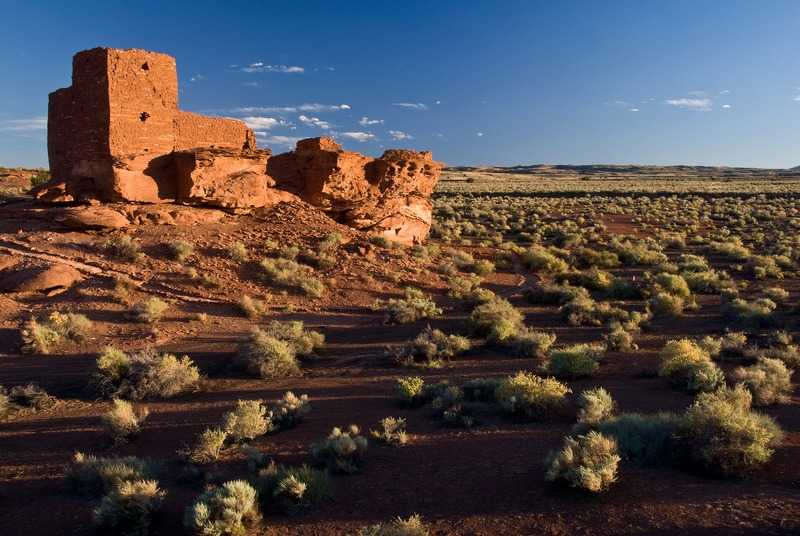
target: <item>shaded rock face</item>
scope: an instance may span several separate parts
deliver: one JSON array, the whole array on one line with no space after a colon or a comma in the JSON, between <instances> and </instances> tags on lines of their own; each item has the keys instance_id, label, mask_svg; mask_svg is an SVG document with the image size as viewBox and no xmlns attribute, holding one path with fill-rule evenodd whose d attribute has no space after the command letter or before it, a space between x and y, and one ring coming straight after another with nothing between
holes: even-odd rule
<instances>
[{"instance_id":1,"label":"shaded rock face","mask_svg":"<svg viewBox=\"0 0 800 536\"><path fill-rule=\"evenodd\" d=\"M42 293L51 295L67 289L76 283L82 280L82 275L74 268L61 264L56 264L43 268L31 268L18 270L5 276L4 272L0 278L0 291L15 293Z\"/></svg>"},{"instance_id":2,"label":"shaded rock face","mask_svg":"<svg viewBox=\"0 0 800 536\"><path fill-rule=\"evenodd\" d=\"M271 157L270 151L257 149L254 133L240 121L204 116L179 110L176 60L168 55L137 49L98 48L80 52L73 57L73 85L50 94L48 121L48 149L53 180L33 191L38 200L46 202L177 203L215 207L236 212L249 211L285 202L303 201L322 210L339 223L405 243L420 242L427 237L431 224L432 207L429 200L443 167L427 152L388 150L378 160L344 149L330 137L299 140L294 151ZM85 212L72 218L73 225L110 229L127 225L120 213Z\"/></svg>"}]
</instances>

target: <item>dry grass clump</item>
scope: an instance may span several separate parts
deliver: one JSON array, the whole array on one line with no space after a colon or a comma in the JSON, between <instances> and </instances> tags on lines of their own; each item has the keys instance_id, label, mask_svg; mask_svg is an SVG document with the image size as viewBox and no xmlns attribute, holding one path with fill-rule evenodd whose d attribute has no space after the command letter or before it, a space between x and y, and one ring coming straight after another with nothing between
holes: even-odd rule
<instances>
[{"instance_id":1,"label":"dry grass clump","mask_svg":"<svg viewBox=\"0 0 800 536\"><path fill-rule=\"evenodd\" d=\"M243 480L233 480L225 483L221 486L204 492L185 512L184 525L189 533L199 536L238 536L246 534L249 526L253 525L260 519L257 492L249 483Z\"/></svg>"},{"instance_id":2,"label":"dry grass clump","mask_svg":"<svg viewBox=\"0 0 800 536\"><path fill-rule=\"evenodd\" d=\"M136 262L141 258L140 243L131 236L122 234L108 238L103 244L103 249L111 255L117 258L131 262Z\"/></svg>"},{"instance_id":3,"label":"dry grass clump","mask_svg":"<svg viewBox=\"0 0 800 536\"><path fill-rule=\"evenodd\" d=\"M629 312L605 302L597 302L589 296L582 296L574 299L563 305L559 310L562 317L572 326L600 326L611 321L623 322L628 320L630 316Z\"/></svg>"},{"instance_id":4,"label":"dry grass clump","mask_svg":"<svg viewBox=\"0 0 800 536\"><path fill-rule=\"evenodd\" d=\"M775 320L773 314L777 308L777 304L773 301L767 298L761 298L750 301L739 299L734 299L725 305L724 310L724 316L729 319L738 324L746 327L757 328L768 327L774 324Z\"/></svg>"},{"instance_id":5,"label":"dry grass clump","mask_svg":"<svg viewBox=\"0 0 800 536\"><path fill-rule=\"evenodd\" d=\"M33 382L26 385L16 386L8 390L0 385L0 419L3 419L12 414L28 410L34 412L50 409L57 403L57 398L49 394L42 388Z\"/></svg>"},{"instance_id":6,"label":"dry grass clump","mask_svg":"<svg viewBox=\"0 0 800 536\"><path fill-rule=\"evenodd\" d=\"M158 476L159 467L152 462L131 456L123 457L98 457L76 452L70 465L66 468L65 475L67 483L73 490L82 495L93 496L99 496L109 492L124 482L132 482L140 480L152 480Z\"/></svg>"},{"instance_id":7,"label":"dry grass clump","mask_svg":"<svg viewBox=\"0 0 800 536\"><path fill-rule=\"evenodd\" d=\"M508 339L505 344L510 348L515 356L543 359L547 357L551 348L557 339L555 334L535 330L526 326L522 326L517 333Z\"/></svg>"},{"instance_id":8,"label":"dry grass clump","mask_svg":"<svg viewBox=\"0 0 800 536\"><path fill-rule=\"evenodd\" d=\"M413 407L418 406L424 403L424 391L425 383L423 379L419 377L404 377L398 379L396 387L399 401L402 405Z\"/></svg>"},{"instance_id":9,"label":"dry grass clump","mask_svg":"<svg viewBox=\"0 0 800 536\"><path fill-rule=\"evenodd\" d=\"M318 470L305 465L298 467L289 467L278 465L273 462L259 471L256 480L256 485L263 510L276 507L285 514L294 515L309 510L330 496L329 487L329 477L326 470Z\"/></svg>"},{"instance_id":10,"label":"dry grass clump","mask_svg":"<svg viewBox=\"0 0 800 536\"><path fill-rule=\"evenodd\" d=\"M408 435L406 431L406 422L404 418L386 417L379 422L379 428L370 431L370 435L379 442L388 445L404 445L408 440Z\"/></svg>"},{"instance_id":11,"label":"dry grass clump","mask_svg":"<svg viewBox=\"0 0 800 536\"><path fill-rule=\"evenodd\" d=\"M613 322L611 326L610 332L604 335L604 340L607 350L623 352L629 352L637 350L638 346L635 342L635 335L638 331L638 329L631 330L625 329L625 326L617 322Z\"/></svg>"},{"instance_id":12,"label":"dry grass clump","mask_svg":"<svg viewBox=\"0 0 800 536\"><path fill-rule=\"evenodd\" d=\"M414 514L405 519L398 517L391 521L362 528L359 532L357 536L429 536L430 533L422 519L419 515Z\"/></svg>"},{"instance_id":13,"label":"dry grass clump","mask_svg":"<svg viewBox=\"0 0 800 536\"><path fill-rule=\"evenodd\" d=\"M308 355L324 343L324 337L321 333L305 329L302 321L293 321L287 322L273 321L264 329L255 328L250 336L248 341L240 345L235 364L250 374L266 379L275 379L296 376L301 373L298 357Z\"/></svg>"},{"instance_id":14,"label":"dry grass clump","mask_svg":"<svg viewBox=\"0 0 800 536\"><path fill-rule=\"evenodd\" d=\"M116 444L125 443L139 434L142 424L147 417L150 411L145 407L141 407L135 408L129 401L117 399L112 399L112 406L108 412L103 415L103 423L108 433Z\"/></svg>"},{"instance_id":15,"label":"dry grass clump","mask_svg":"<svg viewBox=\"0 0 800 536\"><path fill-rule=\"evenodd\" d=\"M46 320L30 319L25 323L20 332L23 343L21 350L26 353L34 353L47 354L66 341L79 342L85 340L89 335L92 329L92 323L85 315L72 313L61 313L56 311L51 313Z\"/></svg>"},{"instance_id":16,"label":"dry grass clump","mask_svg":"<svg viewBox=\"0 0 800 536\"><path fill-rule=\"evenodd\" d=\"M218 428L208 428L197 436L194 446L185 454L188 460L196 464L203 465L215 462L219 459L228 436L225 430Z\"/></svg>"},{"instance_id":17,"label":"dry grass clump","mask_svg":"<svg viewBox=\"0 0 800 536\"><path fill-rule=\"evenodd\" d=\"M367 439L361 435L358 427L352 424L345 430L335 427L324 441L312 444L310 448L311 454L316 463L323 465L333 472L349 474L359 472L364 462L363 457L368 445Z\"/></svg>"},{"instance_id":18,"label":"dry grass clump","mask_svg":"<svg viewBox=\"0 0 800 536\"><path fill-rule=\"evenodd\" d=\"M616 403L609 392L601 387L593 389L585 390L580 393L579 401L578 422L580 423L593 425L613 417L616 410Z\"/></svg>"},{"instance_id":19,"label":"dry grass clump","mask_svg":"<svg viewBox=\"0 0 800 536\"><path fill-rule=\"evenodd\" d=\"M561 449L550 453L545 461L546 469L545 480L549 482L561 481L572 487L595 493L605 491L617 480L617 470L620 459L617 449L617 443L612 437L608 437L596 431L592 431L585 435L579 435L575 437L567 436Z\"/></svg>"},{"instance_id":20,"label":"dry grass clump","mask_svg":"<svg viewBox=\"0 0 800 536\"><path fill-rule=\"evenodd\" d=\"M94 511L94 523L98 528L113 534L132 536L144 536L148 534L153 515L160 510L166 492L160 489L156 480L136 480L123 482L102 498L100 504Z\"/></svg>"},{"instance_id":21,"label":"dry grass clump","mask_svg":"<svg viewBox=\"0 0 800 536\"><path fill-rule=\"evenodd\" d=\"M198 389L201 374L188 355L180 358L168 353L160 353L153 349L148 348L130 353L126 353L113 347L106 347L97 358L95 371L92 381L99 393L107 397L134 400L150 398L167 398Z\"/></svg>"},{"instance_id":22,"label":"dry grass clump","mask_svg":"<svg viewBox=\"0 0 800 536\"><path fill-rule=\"evenodd\" d=\"M372 305L372 309L376 311L385 310L386 314L386 322L402 324L414 322L423 319L435 318L443 312L436 304L431 297L427 295L419 289L409 287L405 289L403 298L392 298L388 300L378 300Z\"/></svg>"},{"instance_id":23,"label":"dry grass clump","mask_svg":"<svg viewBox=\"0 0 800 536\"><path fill-rule=\"evenodd\" d=\"M309 267L298 263L294 260L285 258L265 258L258 264L261 270L260 277L268 284L301 292L309 297L318 298L324 294L325 286L318 278L314 277L314 271Z\"/></svg>"},{"instance_id":24,"label":"dry grass clump","mask_svg":"<svg viewBox=\"0 0 800 536\"><path fill-rule=\"evenodd\" d=\"M282 430L292 428L302 421L307 414L311 411L311 406L307 394L303 394L299 396L295 395L292 391L287 391L279 401L271 408L270 417L273 430Z\"/></svg>"},{"instance_id":25,"label":"dry grass clump","mask_svg":"<svg viewBox=\"0 0 800 536\"><path fill-rule=\"evenodd\" d=\"M167 245L172 258L178 262L183 263L194 254L195 250L192 244L183 240L177 240Z\"/></svg>"},{"instance_id":26,"label":"dry grass clump","mask_svg":"<svg viewBox=\"0 0 800 536\"><path fill-rule=\"evenodd\" d=\"M237 305L240 310L244 313L246 317L252 320L256 320L265 315L268 309L265 302L252 298L246 294L243 294Z\"/></svg>"},{"instance_id":27,"label":"dry grass clump","mask_svg":"<svg viewBox=\"0 0 800 536\"><path fill-rule=\"evenodd\" d=\"M733 388L724 387L714 392L699 394L680 420L676 436L679 442L687 448L689 460L704 470L722 476L740 476L761 466L769 460L784 434L772 418L751 410L752 395L741 383Z\"/></svg>"},{"instance_id":28,"label":"dry grass clump","mask_svg":"<svg viewBox=\"0 0 800 536\"><path fill-rule=\"evenodd\" d=\"M735 381L740 382L751 392L754 404L760 406L787 403L790 399L793 388L791 379L793 371L787 368L783 361L773 358L761 357L754 365L747 367L739 367L733 371L733 377Z\"/></svg>"},{"instance_id":29,"label":"dry grass clump","mask_svg":"<svg viewBox=\"0 0 800 536\"><path fill-rule=\"evenodd\" d=\"M494 394L497 401L505 412L514 416L529 419L541 419L546 417L551 413L562 408L566 401L566 396L572 392L566 385L553 378L543 378L532 373L520 371L516 375L505 378L498 385Z\"/></svg>"},{"instance_id":30,"label":"dry grass clump","mask_svg":"<svg viewBox=\"0 0 800 536\"><path fill-rule=\"evenodd\" d=\"M523 251L520 255L520 259L523 265L530 270L552 273L557 273L566 272L569 268L568 263L564 260L556 255L552 250L540 245L533 245L527 250Z\"/></svg>"},{"instance_id":31,"label":"dry grass clump","mask_svg":"<svg viewBox=\"0 0 800 536\"><path fill-rule=\"evenodd\" d=\"M722 371L711 359L709 353L696 343L688 339L668 341L660 353L661 363L658 374L669 379L673 385L690 392L707 391L712 391L725 384L725 377Z\"/></svg>"},{"instance_id":32,"label":"dry grass clump","mask_svg":"<svg viewBox=\"0 0 800 536\"><path fill-rule=\"evenodd\" d=\"M131 318L138 322L153 324L161 320L166 312L169 308L169 304L157 297L151 296L143 301L136 303L130 313Z\"/></svg>"},{"instance_id":33,"label":"dry grass clump","mask_svg":"<svg viewBox=\"0 0 800 536\"><path fill-rule=\"evenodd\" d=\"M546 366L547 372L558 378L569 379L588 377L593 375L599 367L599 362L605 351L605 347L601 345L581 344L578 344L552 351Z\"/></svg>"},{"instance_id":34,"label":"dry grass clump","mask_svg":"<svg viewBox=\"0 0 800 536\"><path fill-rule=\"evenodd\" d=\"M267 409L261 400L238 400L237 405L233 410L226 413L223 417L223 424L222 428L230 438L237 442L247 440L251 440L267 433L271 427L271 420L267 415Z\"/></svg>"},{"instance_id":35,"label":"dry grass clump","mask_svg":"<svg viewBox=\"0 0 800 536\"><path fill-rule=\"evenodd\" d=\"M442 366L452 358L469 350L471 346L470 339L457 335L448 335L440 330L428 327L414 339L396 352L395 359L402 366L422 366L434 368L438 368Z\"/></svg>"},{"instance_id":36,"label":"dry grass clump","mask_svg":"<svg viewBox=\"0 0 800 536\"><path fill-rule=\"evenodd\" d=\"M560 285L543 283L541 284L536 284L524 290L524 294L526 298L530 303L540 305L563 305L574 300L591 298L586 288L567 285Z\"/></svg>"},{"instance_id":37,"label":"dry grass clump","mask_svg":"<svg viewBox=\"0 0 800 536\"><path fill-rule=\"evenodd\" d=\"M244 243L240 242L232 242L227 248L226 252L228 257L236 262L244 262L248 260L248 252L247 248Z\"/></svg>"},{"instance_id":38,"label":"dry grass clump","mask_svg":"<svg viewBox=\"0 0 800 536\"><path fill-rule=\"evenodd\" d=\"M484 336L491 342L503 342L515 336L523 326L523 314L505 299L498 297L490 301L477 306L472 312L469 319L471 325L478 336Z\"/></svg>"},{"instance_id":39,"label":"dry grass clump","mask_svg":"<svg viewBox=\"0 0 800 536\"><path fill-rule=\"evenodd\" d=\"M451 276L447 279L448 289L448 296L458 299L465 299L471 296L475 291L479 289L482 279L478 274L467 274L465 275L455 275Z\"/></svg>"}]
</instances>

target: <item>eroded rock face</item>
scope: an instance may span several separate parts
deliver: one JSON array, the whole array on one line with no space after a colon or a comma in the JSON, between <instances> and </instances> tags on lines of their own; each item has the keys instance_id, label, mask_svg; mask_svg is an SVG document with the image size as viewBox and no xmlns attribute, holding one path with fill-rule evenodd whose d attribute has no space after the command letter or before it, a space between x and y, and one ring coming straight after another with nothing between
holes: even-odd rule
<instances>
[{"instance_id":1,"label":"eroded rock face","mask_svg":"<svg viewBox=\"0 0 800 536\"><path fill-rule=\"evenodd\" d=\"M30 268L15 271L0 278L0 290L13 293L43 293L51 295L67 289L76 283L82 280L82 275L75 268L62 264L56 264L43 268Z\"/></svg>"},{"instance_id":2,"label":"eroded rock face","mask_svg":"<svg viewBox=\"0 0 800 536\"><path fill-rule=\"evenodd\" d=\"M65 210L62 215L57 216L58 221L69 227L81 229L117 229L127 227L130 223L126 217L119 212L109 208L100 206L91 206L89 207L81 207Z\"/></svg>"}]
</instances>

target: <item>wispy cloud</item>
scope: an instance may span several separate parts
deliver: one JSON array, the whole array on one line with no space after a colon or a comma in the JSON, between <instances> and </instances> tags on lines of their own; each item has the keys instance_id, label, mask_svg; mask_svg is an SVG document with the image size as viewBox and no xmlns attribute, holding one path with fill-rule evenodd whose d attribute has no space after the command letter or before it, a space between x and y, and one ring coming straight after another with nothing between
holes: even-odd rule
<instances>
[{"instance_id":1,"label":"wispy cloud","mask_svg":"<svg viewBox=\"0 0 800 536\"><path fill-rule=\"evenodd\" d=\"M476 133L476 136L481 137L485 136L484 135L484 133L479 131L479 132Z\"/></svg>"},{"instance_id":2,"label":"wispy cloud","mask_svg":"<svg viewBox=\"0 0 800 536\"><path fill-rule=\"evenodd\" d=\"M392 103L392 105L408 109L421 110L427 110L428 108L427 104L416 102L418 103L406 102L401 102L399 103Z\"/></svg>"},{"instance_id":3,"label":"wispy cloud","mask_svg":"<svg viewBox=\"0 0 800 536\"><path fill-rule=\"evenodd\" d=\"M255 135L257 136L258 140L270 145L283 146L293 146L302 138L289 136L277 135L271 135L269 132L255 131Z\"/></svg>"},{"instance_id":4,"label":"wispy cloud","mask_svg":"<svg viewBox=\"0 0 800 536\"><path fill-rule=\"evenodd\" d=\"M250 82L245 82L243 85L246 87L252 87L256 88L260 87L260 83L255 81L248 81Z\"/></svg>"},{"instance_id":5,"label":"wispy cloud","mask_svg":"<svg viewBox=\"0 0 800 536\"><path fill-rule=\"evenodd\" d=\"M794 101L800 102L800 95L798 95L793 98Z\"/></svg>"},{"instance_id":6,"label":"wispy cloud","mask_svg":"<svg viewBox=\"0 0 800 536\"><path fill-rule=\"evenodd\" d=\"M315 112L313 113L332 112L348 110L352 108L347 104L332 105L316 103L305 103L300 105L288 106L274 106L252 107L242 107L231 109L229 113L240 114L281 113Z\"/></svg>"},{"instance_id":7,"label":"wispy cloud","mask_svg":"<svg viewBox=\"0 0 800 536\"><path fill-rule=\"evenodd\" d=\"M305 69L299 66L279 65L273 65L265 64L262 62L255 62L239 69L243 72L250 73L273 72L293 74L296 73L304 73Z\"/></svg>"},{"instance_id":8,"label":"wispy cloud","mask_svg":"<svg viewBox=\"0 0 800 536\"><path fill-rule=\"evenodd\" d=\"M39 117L6 120L0 121L0 130L4 131L23 132L28 132L40 130L45 130L47 127L47 117Z\"/></svg>"},{"instance_id":9,"label":"wispy cloud","mask_svg":"<svg viewBox=\"0 0 800 536\"><path fill-rule=\"evenodd\" d=\"M189 82L192 83L200 81L205 79L205 76L201 74L197 74L195 75L194 75L189 78Z\"/></svg>"},{"instance_id":10,"label":"wispy cloud","mask_svg":"<svg viewBox=\"0 0 800 536\"><path fill-rule=\"evenodd\" d=\"M732 105L728 104L723 104L722 103L721 108L726 109L731 109L732 107Z\"/></svg>"},{"instance_id":11,"label":"wispy cloud","mask_svg":"<svg viewBox=\"0 0 800 536\"><path fill-rule=\"evenodd\" d=\"M627 111L632 112L639 112L640 110L639 108L631 107L633 108L628 108Z\"/></svg>"},{"instance_id":12,"label":"wispy cloud","mask_svg":"<svg viewBox=\"0 0 800 536\"><path fill-rule=\"evenodd\" d=\"M256 130L268 130L278 126L287 126L291 124L283 119L263 116L247 116L240 119L250 128Z\"/></svg>"},{"instance_id":13,"label":"wispy cloud","mask_svg":"<svg viewBox=\"0 0 800 536\"><path fill-rule=\"evenodd\" d=\"M710 111L712 108L712 100L708 98L680 98L676 99L669 99L664 102L667 104L674 107L695 111Z\"/></svg>"},{"instance_id":14,"label":"wispy cloud","mask_svg":"<svg viewBox=\"0 0 800 536\"><path fill-rule=\"evenodd\" d=\"M730 90L724 89L726 90L722 90L718 93L721 95L728 95L732 92Z\"/></svg>"},{"instance_id":15,"label":"wispy cloud","mask_svg":"<svg viewBox=\"0 0 800 536\"><path fill-rule=\"evenodd\" d=\"M366 116L365 116L360 119L358 123L363 126L367 126L371 125L382 124L384 123L384 120L380 119L371 119Z\"/></svg>"},{"instance_id":16,"label":"wispy cloud","mask_svg":"<svg viewBox=\"0 0 800 536\"><path fill-rule=\"evenodd\" d=\"M389 133L393 140L399 141L402 140L408 140L413 139L413 136L405 132L397 130L389 130Z\"/></svg>"},{"instance_id":17,"label":"wispy cloud","mask_svg":"<svg viewBox=\"0 0 800 536\"><path fill-rule=\"evenodd\" d=\"M327 122L315 117L311 117L304 115L299 115L298 120L303 124L311 126L320 128L325 130L330 129L331 124Z\"/></svg>"},{"instance_id":18,"label":"wispy cloud","mask_svg":"<svg viewBox=\"0 0 800 536\"><path fill-rule=\"evenodd\" d=\"M366 132L354 131L352 132L344 132L340 134L343 137L349 138L361 142L366 142L375 138L374 134Z\"/></svg>"}]
</instances>

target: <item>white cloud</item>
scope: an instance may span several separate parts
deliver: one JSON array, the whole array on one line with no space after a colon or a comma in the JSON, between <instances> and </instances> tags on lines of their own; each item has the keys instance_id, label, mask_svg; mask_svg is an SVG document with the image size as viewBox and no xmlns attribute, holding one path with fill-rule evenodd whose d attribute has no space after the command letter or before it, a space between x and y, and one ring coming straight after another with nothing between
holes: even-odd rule
<instances>
[{"instance_id":1,"label":"white cloud","mask_svg":"<svg viewBox=\"0 0 800 536\"><path fill-rule=\"evenodd\" d=\"M268 65L261 62L256 62L240 69L242 72L251 73L268 72L291 73L303 73L305 69L299 66L277 65Z\"/></svg>"},{"instance_id":2,"label":"white cloud","mask_svg":"<svg viewBox=\"0 0 800 536\"><path fill-rule=\"evenodd\" d=\"M478 132L475 134L479 137L485 136L484 135L484 133L482 132Z\"/></svg>"},{"instance_id":3,"label":"white cloud","mask_svg":"<svg viewBox=\"0 0 800 536\"><path fill-rule=\"evenodd\" d=\"M318 118L314 117L310 117L305 115L299 115L298 120L304 124L311 126L317 127L326 130L330 128L330 123L323 121Z\"/></svg>"},{"instance_id":4,"label":"white cloud","mask_svg":"<svg viewBox=\"0 0 800 536\"><path fill-rule=\"evenodd\" d=\"M321 112L333 112L347 110L351 110L350 106L346 104L332 105L316 103L303 103L303 104L291 106L277 106L255 107L241 107L230 110L231 113L249 114L270 113L287 113L310 112L320 113Z\"/></svg>"},{"instance_id":5,"label":"white cloud","mask_svg":"<svg viewBox=\"0 0 800 536\"><path fill-rule=\"evenodd\" d=\"M401 102L399 103L394 103L391 105L404 108L418 110L427 110L428 108L426 104L420 103Z\"/></svg>"},{"instance_id":6,"label":"white cloud","mask_svg":"<svg viewBox=\"0 0 800 536\"><path fill-rule=\"evenodd\" d=\"M441 100L436 100L435 103L436 104L438 105L441 104Z\"/></svg>"},{"instance_id":7,"label":"white cloud","mask_svg":"<svg viewBox=\"0 0 800 536\"><path fill-rule=\"evenodd\" d=\"M795 96L793 100L799 102L800 102L800 95L796 95L798 96Z\"/></svg>"},{"instance_id":8,"label":"white cloud","mask_svg":"<svg viewBox=\"0 0 800 536\"><path fill-rule=\"evenodd\" d=\"M268 130L278 126L285 126L289 124L287 121L280 119L270 117L258 116L249 116L241 118L249 128L256 130Z\"/></svg>"},{"instance_id":9,"label":"white cloud","mask_svg":"<svg viewBox=\"0 0 800 536\"><path fill-rule=\"evenodd\" d=\"M354 132L345 132L341 133L342 137L353 139L360 142L365 142L374 139L375 137L373 134L365 132L356 131Z\"/></svg>"},{"instance_id":10,"label":"white cloud","mask_svg":"<svg viewBox=\"0 0 800 536\"><path fill-rule=\"evenodd\" d=\"M691 91L687 93L693 97L704 98L708 96L708 92L701 90L694 90L696 91Z\"/></svg>"},{"instance_id":11,"label":"white cloud","mask_svg":"<svg viewBox=\"0 0 800 536\"><path fill-rule=\"evenodd\" d=\"M360 119L358 123L363 126L366 126L378 124L383 124L385 120L379 119L371 119L366 116L365 116Z\"/></svg>"},{"instance_id":12,"label":"white cloud","mask_svg":"<svg viewBox=\"0 0 800 536\"><path fill-rule=\"evenodd\" d=\"M243 85L247 87L252 87L256 88L260 87L260 83L258 82L252 81L250 82L245 82Z\"/></svg>"},{"instance_id":13,"label":"white cloud","mask_svg":"<svg viewBox=\"0 0 800 536\"><path fill-rule=\"evenodd\" d=\"M205 76L201 74L197 74L191 77L190 76L189 82L192 83L206 79L205 78Z\"/></svg>"},{"instance_id":14,"label":"white cloud","mask_svg":"<svg viewBox=\"0 0 800 536\"><path fill-rule=\"evenodd\" d=\"M679 108L695 111L710 111L712 108L712 100L708 98L681 98L677 99L669 99L664 102L667 104Z\"/></svg>"},{"instance_id":15,"label":"white cloud","mask_svg":"<svg viewBox=\"0 0 800 536\"><path fill-rule=\"evenodd\" d=\"M259 140L267 144L273 145L286 146L292 146L296 144L302 138L298 137L285 136L281 135L270 135L269 133L265 132L256 131L255 134Z\"/></svg>"},{"instance_id":16,"label":"white cloud","mask_svg":"<svg viewBox=\"0 0 800 536\"><path fill-rule=\"evenodd\" d=\"M409 134L402 131L396 130L389 130L389 133L393 140L399 141L402 140L408 140L413 139L413 136Z\"/></svg>"},{"instance_id":17,"label":"white cloud","mask_svg":"<svg viewBox=\"0 0 800 536\"><path fill-rule=\"evenodd\" d=\"M727 95L731 93L731 91L726 89L719 92L720 95Z\"/></svg>"},{"instance_id":18,"label":"white cloud","mask_svg":"<svg viewBox=\"0 0 800 536\"><path fill-rule=\"evenodd\" d=\"M720 107L724 109L728 109L732 108L732 105L728 104L724 104Z\"/></svg>"},{"instance_id":19,"label":"white cloud","mask_svg":"<svg viewBox=\"0 0 800 536\"><path fill-rule=\"evenodd\" d=\"M7 131L26 132L30 131L45 130L47 127L47 117L40 117L6 120L0 121L0 130Z\"/></svg>"},{"instance_id":20,"label":"white cloud","mask_svg":"<svg viewBox=\"0 0 800 536\"><path fill-rule=\"evenodd\" d=\"M638 108L632 107L634 108L628 108L628 111L631 112L638 112L641 110Z\"/></svg>"}]
</instances>

